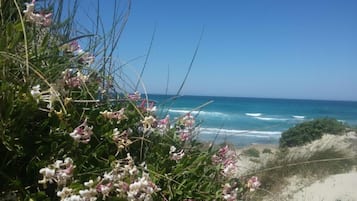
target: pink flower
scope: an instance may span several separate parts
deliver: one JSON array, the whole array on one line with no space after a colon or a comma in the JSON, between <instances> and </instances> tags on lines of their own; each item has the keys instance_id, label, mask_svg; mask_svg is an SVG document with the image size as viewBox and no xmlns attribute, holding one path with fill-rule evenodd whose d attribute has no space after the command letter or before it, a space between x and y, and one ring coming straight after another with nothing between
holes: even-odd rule
<instances>
[{"instance_id":1,"label":"pink flower","mask_svg":"<svg viewBox=\"0 0 357 201\"><path fill-rule=\"evenodd\" d=\"M170 148L169 155L170 153L170 158L171 160L175 160L177 162L183 158L185 154L184 151L185 150L182 150L178 152L176 152L176 148L175 146L171 146Z\"/></svg>"},{"instance_id":2,"label":"pink flower","mask_svg":"<svg viewBox=\"0 0 357 201\"><path fill-rule=\"evenodd\" d=\"M42 184L46 185L46 183L51 183L55 182L59 185L61 186L65 186L70 179L72 178L75 165L74 166L73 161L71 158L67 158L63 161L64 160L58 160L53 164L52 164L45 168L40 169L39 173L43 175L43 179L38 181L41 185Z\"/></svg>"},{"instance_id":3,"label":"pink flower","mask_svg":"<svg viewBox=\"0 0 357 201\"><path fill-rule=\"evenodd\" d=\"M76 41L73 41L68 44L68 48L67 51L72 53L82 48L80 46L78 42L79 41L74 40Z\"/></svg>"},{"instance_id":4,"label":"pink flower","mask_svg":"<svg viewBox=\"0 0 357 201\"><path fill-rule=\"evenodd\" d=\"M121 120L126 119L128 119L126 115L125 114L125 108L121 108L120 110L112 112L110 111L105 110L104 112L100 112L100 114L102 114L104 118L111 120L116 120L118 124L119 124Z\"/></svg>"},{"instance_id":5,"label":"pink flower","mask_svg":"<svg viewBox=\"0 0 357 201\"><path fill-rule=\"evenodd\" d=\"M220 148L217 154L214 154L211 159L212 159L213 164L220 165L222 166L222 175L228 178L230 178L234 177L238 169L236 162L238 159L237 155L236 155L235 151L231 150L230 150L228 146L227 146Z\"/></svg>"},{"instance_id":6,"label":"pink flower","mask_svg":"<svg viewBox=\"0 0 357 201\"><path fill-rule=\"evenodd\" d=\"M260 181L259 181L257 176L253 176L248 180L247 185L247 187L251 190L249 191L254 191L259 188L261 184Z\"/></svg>"},{"instance_id":7,"label":"pink flower","mask_svg":"<svg viewBox=\"0 0 357 201\"><path fill-rule=\"evenodd\" d=\"M229 150L228 145L227 144L225 147L219 149L219 155L223 157L227 154Z\"/></svg>"},{"instance_id":8,"label":"pink flower","mask_svg":"<svg viewBox=\"0 0 357 201\"><path fill-rule=\"evenodd\" d=\"M235 187L228 183L226 183L223 187L222 196L223 194L223 199L227 201L237 201L237 196L238 188Z\"/></svg>"},{"instance_id":9,"label":"pink flower","mask_svg":"<svg viewBox=\"0 0 357 201\"><path fill-rule=\"evenodd\" d=\"M86 52L82 54L79 59L79 63L87 65L89 65L93 63L94 63L95 57L94 55L87 52Z\"/></svg>"},{"instance_id":10,"label":"pink flower","mask_svg":"<svg viewBox=\"0 0 357 201\"><path fill-rule=\"evenodd\" d=\"M104 201L106 197L108 197L110 192L111 192L113 184L112 183L109 183L105 184L98 184L96 188L97 192L101 193L103 195L103 199Z\"/></svg>"},{"instance_id":11,"label":"pink flower","mask_svg":"<svg viewBox=\"0 0 357 201\"><path fill-rule=\"evenodd\" d=\"M188 140L190 136L191 135L187 132L183 131L182 133L181 131L179 138L180 136L180 140L184 142L184 141L188 141Z\"/></svg>"},{"instance_id":12,"label":"pink flower","mask_svg":"<svg viewBox=\"0 0 357 201\"><path fill-rule=\"evenodd\" d=\"M170 129L170 117L168 114L165 118L158 121L157 124L158 131L162 132L160 133L163 134L169 129Z\"/></svg>"},{"instance_id":13,"label":"pink flower","mask_svg":"<svg viewBox=\"0 0 357 201\"><path fill-rule=\"evenodd\" d=\"M35 4L35 0L34 0L30 3L25 3L26 7L27 8L23 11L24 15L24 18L28 21L32 23L33 23L47 27L51 25L52 21L51 16L52 18L52 13L46 13L48 14L42 13L34 13Z\"/></svg>"},{"instance_id":14,"label":"pink flower","mask_svg":"<svg viewBox=\"0 0 357 201\"><path fill-rule=\"evenodd\" d=\"M154 104L156 104L152 101L143 100L140 105L139 107L145 111L148 112L155 112L157 108L156 107Z\"/></svg>"},{"instance_id":15,"label":"pink flower","mask_svg":"<svg viewBox=\"0 0 357 201\"><path fill-rule=\"evenodd\" d=\"M72 69L66 69L66 70L62 72L63 76L63 79L66 85L73 88L78 88L84 83L88 80L88 76L83 75L80 71L77 71L76 76L73 76Z\"/></svg>"},{"instance_id":16,"label":"pink flower","mask_svg":"<svg viewBox=\"0 0 357 201\"><path fill-rule=\"evenodd\" d=\"M75 141L84 143L88 143L90 140L91 136L93 133L92 131L93 127L89 127L87 124L87 119L85 119L85 120L82 124L75 128L73 132L69 134Z\"/></svg>"},{"instance_id":17,"label":"pink flower","mask_svg":"<svg viewBox=\"0 0 357 201\"><path fill-rule=\"evenodd\" d=\"M133 93L135 94L130 94L128 95L128 99L132 101L137 101L141 99L141 94L137 91L135 92Z\"/></svg>"},{"instance_id":18,"label":"pink flower","mask_svg":"<svg viewBox=\"0 0 357 201\"><path fill-rule=\"evenodd\" d=\"M183 125L187 128L192 128L194 126L195 122L195 120L193 116L189 113L187 115L182 118Z\"/></svg>"}]
</instances>

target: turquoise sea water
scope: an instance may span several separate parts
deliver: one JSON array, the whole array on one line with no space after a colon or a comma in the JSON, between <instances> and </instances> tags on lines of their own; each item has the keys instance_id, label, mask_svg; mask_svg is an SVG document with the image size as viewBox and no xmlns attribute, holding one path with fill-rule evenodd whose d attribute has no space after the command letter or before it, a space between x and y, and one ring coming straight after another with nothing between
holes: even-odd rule
<instances>
[{"instance_id":1,"label":"turquoise sea water","mask_svg":"<svg viewBox=\"0 0 357 201\"><path fill-rule=\"evenodd\" d=\"M215 139L216 144L225 141L240 146L255 143L278 143L281 133L291 127L299 123L321 117L330 117L353 126L357 126L357 102L339 101L305 100L279 99L253 98L221 97L193 96L182 96L172 100L173 96L157 95L149 95L149 99L154 100L157 102L159 116L164 116L168 113L172 120L191 111L192 115L196 115L197 122L201 122L199 139L206 141L211 141ZM198 110L192 111L195 108L212 100L212 103Z\"/></svg>"}]
</instances>

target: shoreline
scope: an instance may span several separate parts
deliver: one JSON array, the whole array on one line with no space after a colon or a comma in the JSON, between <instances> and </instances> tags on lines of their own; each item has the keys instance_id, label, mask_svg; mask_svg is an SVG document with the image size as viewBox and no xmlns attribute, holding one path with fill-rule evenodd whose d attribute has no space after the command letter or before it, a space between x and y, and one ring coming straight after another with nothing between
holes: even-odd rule
<instances>
[{"instance_id":1,"label":"shoreline","mask_svg":"<svg viewBox=\"0 0 357 201\"><path fill-rule=\"evenodd\" d=\"M233 146L236 148L243 148L248 146L259 145L263 145L261 146L268 145L266 146L273 145L279 146L279 142L280 136L279 137L273 136L275 137L265 137L245 136L222 136L218 135L217 137L213 135L210 135L200 134L197 136L197 140L204 143L213 143L216 145L224 144L228 144Z\"/></svg>"}]
</instances>

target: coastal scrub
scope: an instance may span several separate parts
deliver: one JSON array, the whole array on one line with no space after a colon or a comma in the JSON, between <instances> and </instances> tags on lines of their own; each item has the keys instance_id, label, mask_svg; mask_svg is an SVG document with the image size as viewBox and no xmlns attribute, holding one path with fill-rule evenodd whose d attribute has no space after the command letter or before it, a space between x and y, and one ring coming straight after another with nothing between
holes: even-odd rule
<instances>
[{"instance_id":1,"label":"coastal scrub","mask_svg":"<svg viewBox=\"0 0 357 201\"><path fill-rule=\"evenodd\" d=\"M63 1L1 1L0 40L0 140L1 165L0 184L0 197L18 200L182 200L239 200L251 191L260 187L259 178L236 178L238 158L232 148L224 146L217 149L212 146L206 147L195 139L199 133L195 119L190 113L173 120L169 116L161 117L156 114L156 106L148 99L135 90L128 91L122 86L131 85L114 72L123 70L110 59L126 21L130 7L130 1L123 4L122 10L114 6L115 18L111 30L101 35L98 29L86 34L74 31L75 11L79 3L75 0L67 15L63 15ZM96 22L101 22L98 12Z\"/></svg>"}]
</instances>

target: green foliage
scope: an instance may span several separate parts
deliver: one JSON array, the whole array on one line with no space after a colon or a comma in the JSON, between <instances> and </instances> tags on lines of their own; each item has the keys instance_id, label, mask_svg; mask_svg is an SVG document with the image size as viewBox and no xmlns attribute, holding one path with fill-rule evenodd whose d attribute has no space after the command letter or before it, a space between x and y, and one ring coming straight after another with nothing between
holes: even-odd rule
<instances>
[{"instance_id":1,"label":"green foliage","mask_svg":"<svg viewBox=\"0 0 357 201\"><path fill-rule=\"evenodd\" d=\"M247 156L254 157L258 158L260 155L260 153L258 149L254 148L250 148L245 150L244 149L243 154Z\"/></svg>"},{"instance_id":2,"label":"green foliage","mask_svg":"<svg viewBox=\"0 0 357 201\"><path fill-rule=\"evenodd\" d=\"M303 145L305 144L321 138L323 134L341 134L347 128L344 124L340 122L335 119L327 118L317 119L312 121L304 122L293 127L282 133L280 140L280 147L290 147Z\"/></svg>"},{"instance_id":3,"label":"green foliage","mask_svg":"<svg viewBox=\"0 0 357 201\"><path fill-rule=\"evenodd\" d=\"M24 1L0 1L0 106L0 197L13 197L18 200L60 200L56 193L65 186L73 190L74 194L85 188L84 183L92 179L96 186L95 190L99 194L99 186L108 184L103 175L108 173L119 163L128 163L128 153L131 157L138 173L129 176L123 180L125 189L148 173L152 182L152 186L156 185L162 190L152 195L155 200L183 200L187 199L204 200L222 200L223 186L228 183L232 185L232 191L237 191L238 197L243 197L248 190L241 179L221 175L226 164L218 164L212 161L212 157L217 155L217 150L203 145L192 138L185 140L180 139L180 129L186 129L187 125L180 119L172 123L165 129L158 127L159 118L136 100L128 99L128 92L121 88L129 83L114 82L112 74L119 69L109 59L114 50L105 45L113 45L120 34L114 30L110 31L111 35L89 40L90 51L94 51L97 47L101 48L96 57L97 66L91 62L83 63L83 55L78 55L69 50L71 42L90 35L73 37L72 32L73 15L61 22L62 1L42 2L41 8L50 6L59 12L54 14L52 25L46 26L25 19L21 21L22 10L17 10L15 2L23 9ZM71 158L75 167L71 174L69 184L60 184L53 180L42 185L38 182L45 176L38 171L46 167L54 168L56 160L63 160L67 157ZM81 141L71 135L75 131L82 132L87 129L91 130L90 140ZM185 155L177 160L170 157L172 145ZM111 119L102 114L105 112L114 112L117 116L122 108L123 119ZM106 200L124 200L126 197L116 197L113 191ZM153 122L145 122L147 117L153 117ZM104 200L104 195L98 195L98 200ZM116 137L114 134L116 128L119 133ZM119 19L123 19L123 15L117 15ZM98 41L102 38L110 41ZM110 73L107 69L114 69ZM140 101L148 101L141 98Z\"/></svg>"},{"instance_id":4,"label":"green foliage","mask_svg":"<svg viewBox=\"0 0 357 201\"><path fill-rule=\"evenodd\" d=\"M263 153L272 154L273 153L271 149L267 148L264 148L262 152Z\"/></svg>"}]
</instances>

